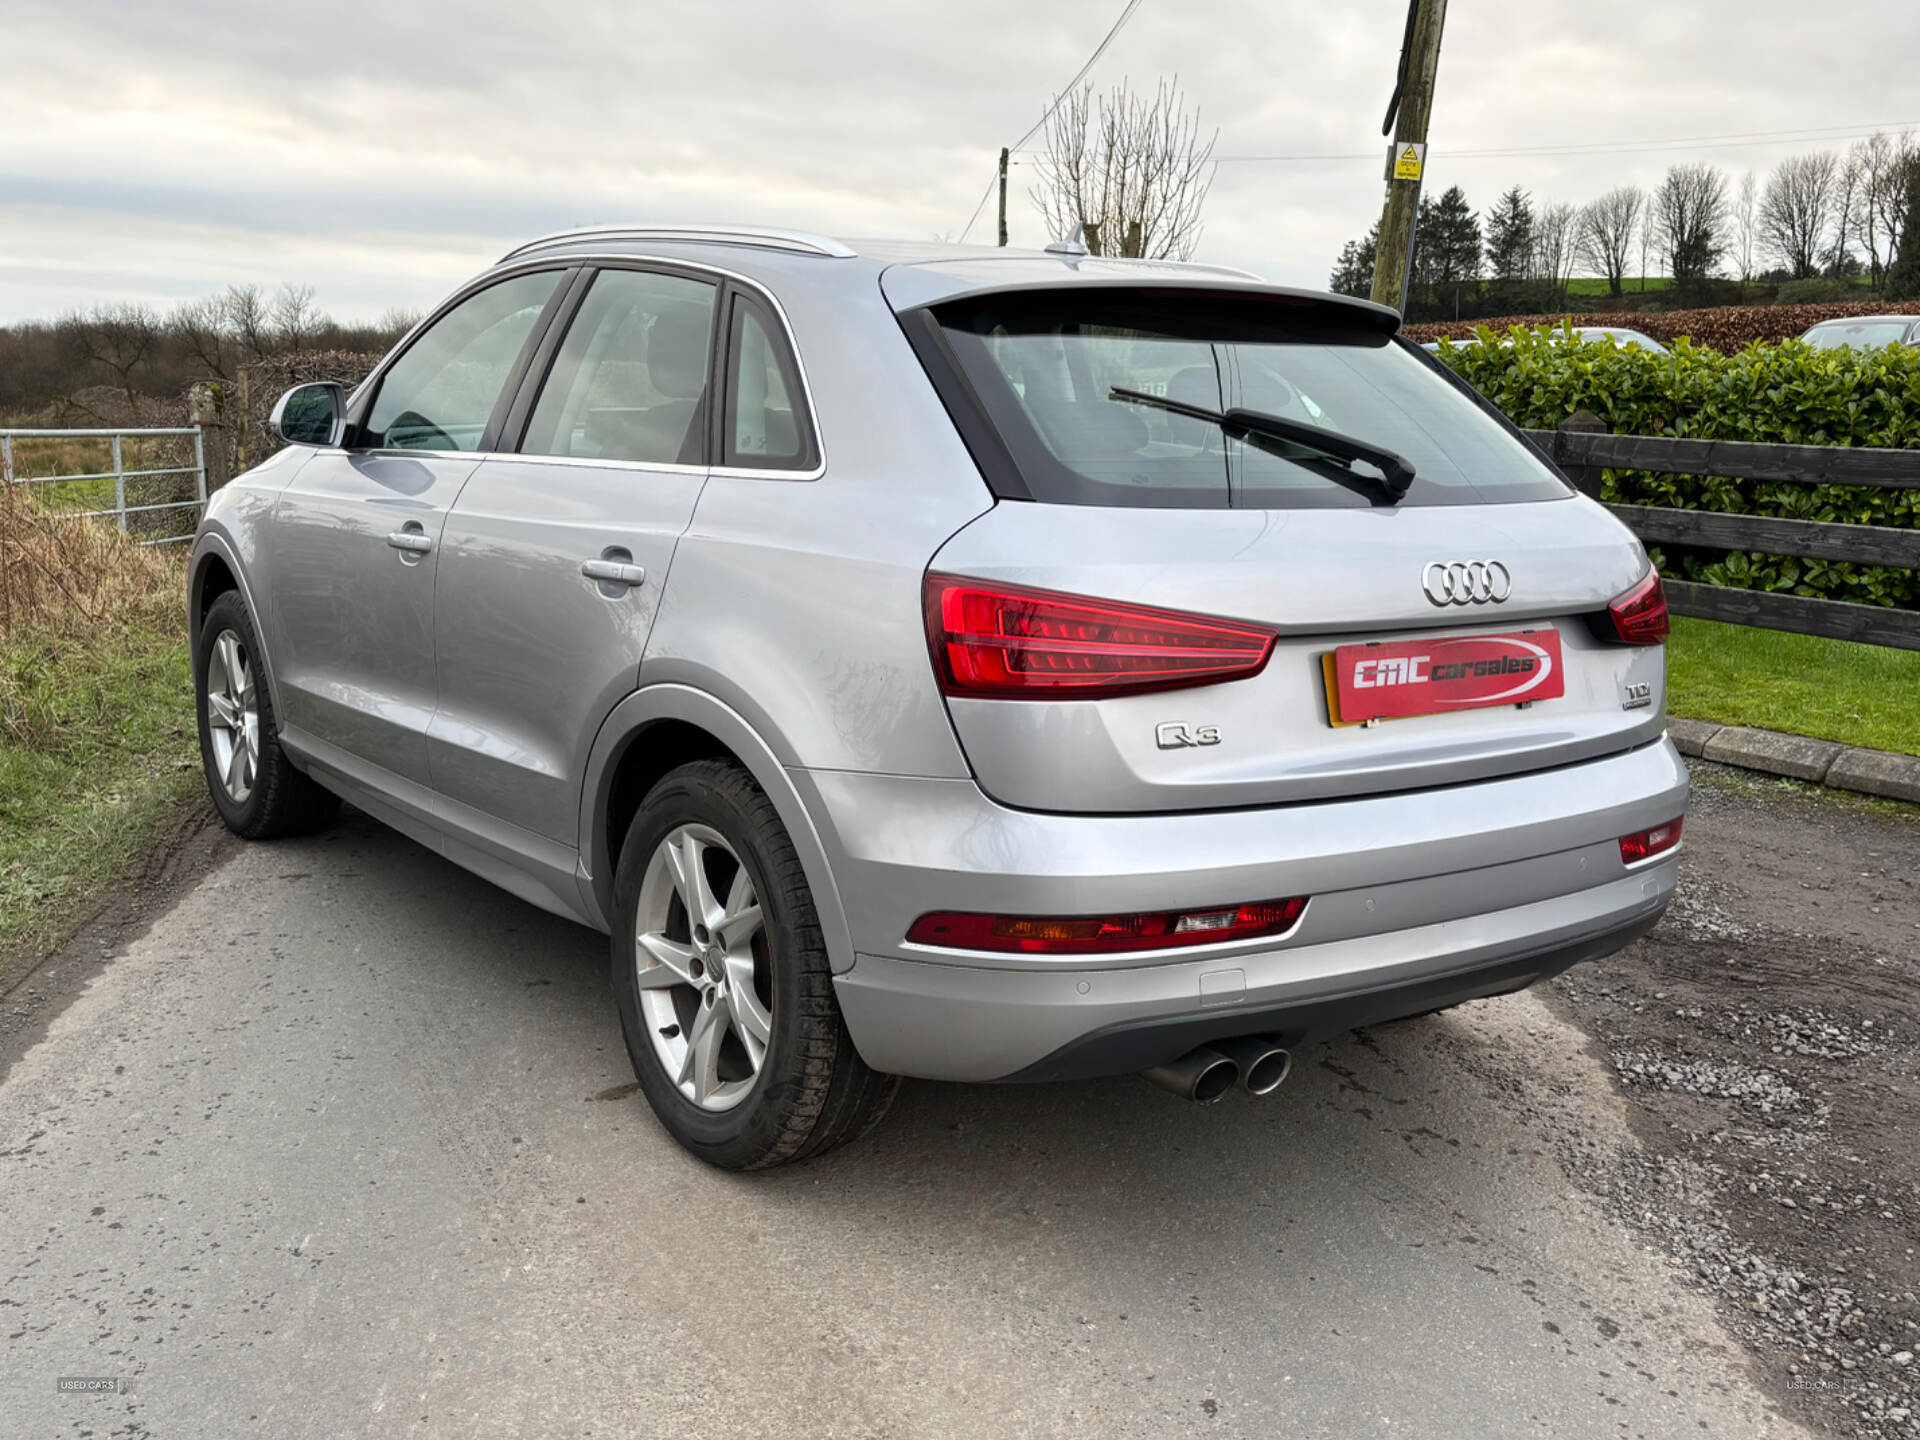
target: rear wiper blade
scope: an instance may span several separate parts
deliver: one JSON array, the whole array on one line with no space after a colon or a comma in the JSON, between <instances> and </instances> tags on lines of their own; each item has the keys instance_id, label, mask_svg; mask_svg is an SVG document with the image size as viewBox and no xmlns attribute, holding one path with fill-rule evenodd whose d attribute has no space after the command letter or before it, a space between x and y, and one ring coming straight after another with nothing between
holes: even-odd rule
<instances>
[{"instance_id":1,"label":"rear wiper blade","mask_svg":"<svg viewBox=\"0 0 1920 1440\"><path fill-rule=\"evenodd\" d=\"M1381 503L1392 505L1404 497L1417 474L1412 463L1395 451L1307 423L1244 408L1218 411L1122 387L1111 387L1110 398L1145 405L1218 425L1225 434L1237 438L1269 438L1308 448L1339 462L1361 461L1382 471L1379 478L1352 471L1345 465L1327 467L1326 476Z\"/></svg>"}]
</instances>

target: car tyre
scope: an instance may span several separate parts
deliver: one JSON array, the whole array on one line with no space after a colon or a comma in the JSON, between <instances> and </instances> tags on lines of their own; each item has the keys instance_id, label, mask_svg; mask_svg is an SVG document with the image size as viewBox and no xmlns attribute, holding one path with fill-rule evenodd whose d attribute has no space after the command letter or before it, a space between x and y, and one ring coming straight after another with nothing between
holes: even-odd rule
<instances>
[{"instance_id":1,"label":"car tyre","mask_svg":"<svg viewBox=\"0 0 1920 1440\"><path fill-rule=\"evenodd\" d=\"M277 712L260 657L262 653L253 619L237 591L227 591L214 600L203 622L193 659L198 729L204 771L213 804L228 829L246 839L263 839L307 833L327 823L339 810L340 800L295 767L279 742Z\"/></svg>"},{"instance_id":2,"label":"car tyre","mask_svg":"<svg viewBox=\"0 0 1920 1440\"><path fill-rule=\"evenodd\" d=\"M745 1171L810 1158L860 1137L882 1118L898 1089L900 1078L873 1071L858 1056L839 1010L818 916L796 851L770 800L743 768L729 761L703 760L674 769L651 789L628 830L616 869L612 977L625 1040L639 1085L662 1124L684 1148L716 1167Z\"/></svg>"}]
</instances>

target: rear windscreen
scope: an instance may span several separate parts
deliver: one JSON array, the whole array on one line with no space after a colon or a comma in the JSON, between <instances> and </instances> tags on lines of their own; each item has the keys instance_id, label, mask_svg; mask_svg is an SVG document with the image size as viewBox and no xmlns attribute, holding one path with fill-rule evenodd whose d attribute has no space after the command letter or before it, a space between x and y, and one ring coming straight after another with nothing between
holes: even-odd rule
<instances>
[{"instance_id":1,"label":"rear windscreen","mask_svg":"<svg viewBox=\"0 0 1920 1440\"><path fill-rule=\"evenodd\" d=\"M1369 498L1328 478L1326 457L1304 446L1232 437L1215 424L1112 393L1118 388L1220 412L1238 407L1304 423L1395 452L1417 471L1402 505L1501 503L1560 498L1571 492L1524 442L1428 361L1378 330L1376 320L1325 302L1244 293L1119 291L1087 288L970 298L933 309L940 337L1018 473L995 489L1044 502L1081 505L1261 509L1367 507ZM1362 477L1380 473L1363 461L1351 466Z\"/></svg>"}]
</instances>

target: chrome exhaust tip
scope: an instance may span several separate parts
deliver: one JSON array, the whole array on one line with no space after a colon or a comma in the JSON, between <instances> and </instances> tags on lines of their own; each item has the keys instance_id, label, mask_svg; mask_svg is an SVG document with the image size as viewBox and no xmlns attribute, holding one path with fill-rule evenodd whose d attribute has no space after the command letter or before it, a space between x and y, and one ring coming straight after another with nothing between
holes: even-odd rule
<instances>
[{"instance_id":1,"label":"chrome exhaust tip","mask_svg":"<svg viewBox=\"0 0 1920 1440\"><path fill-rule=\"evenodd\" d=\"M1179 1096L1199 1104L1215 1104L1232 1088L1240 1073L1235 1062L1214 1049L1202 1046L1167 1064L1143 1071L1147 1079Z\"/></svg>"},{"instance_id":2,"label":"chrome exhaust tip","mask_svg":"<svg viewBox=\"0 0 1920 1440\"><path fill-rule=\"evenodd\" d=\"M1271 1037L1254 1035L1216 1043L1217 1049L1237 1065L1242 1084L1248 1093L1257 1096L1267 1095L1278 1089L1289 1076L1291 1068L1291 1053Z\"/></svg>"}]
</instances>

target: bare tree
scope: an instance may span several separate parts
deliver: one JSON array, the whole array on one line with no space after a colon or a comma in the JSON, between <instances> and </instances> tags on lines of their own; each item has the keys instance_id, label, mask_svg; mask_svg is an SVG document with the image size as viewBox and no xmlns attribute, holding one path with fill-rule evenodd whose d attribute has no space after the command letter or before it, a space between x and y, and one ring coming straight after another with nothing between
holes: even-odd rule
<instances>
[{"instance_id":1,"label":"bare tree","mask_svg":"<svg viewBox=\"0 0 1920 1440\"><path fill-rule=\"evenodd\" d=\"M1726 179L1724 173L1709 164L1697 163L1670 167L1653 201L1653 214L1669 268L1677 286L1685 286L1712 276L1723 251Z\"/></svg>"},{"instance_id":2,"label":"bare tree","mask_svg":"<svg viewBox=\"0 0 1920 1440\"><path fill-rule=\"evenodd\" d=\"M1557 287L1564 287L1570 278L1576 260L1579 219L1577 207L1567 201L1542 206L1535 223L1533 262L1536 278L1545 280Z\"/></svg>"},{"instance_id":3,"label":"bare tree","mask_svg":"<svg viewBox=\"0 0 1920 1440\"><path fill-rule=\"evenodd\" d=\"M207 297L178 305L168 318L167 329L191 366L209 379L232 380L237 363L236 347L228 324L226 307L221 297Z\"/></svg>"},{"instance_id":4,"label":"bare tree","mask_svg":"<svg viewBox=\"0 0 1920 1440\"><path fill-rule=\"evenodd\" d=\"M1846 192L1843 229L1865 249L1870 280L1875 289L1880 288L1886 268L1897 254L1903 223L1907 167L1920 152L1910 132L1892 138L1881 131L1851 146L1842 172L1842 185Z\"/></svg>"},{"instance_id":5,"label":"bare tree","mask_svg":"<svg viewBox=\"0 0 1920 1440\"><path fill-rule=\"evenodd\" d=\"M1632 251L1637 226L1645 209L1645 193L1635 186L1623 186L1610 191L1583 207L1579 215L1577 245L1582 263L1608 280L1610 294L1617 297L1623 293L1623 281Z\"/></svg>"},{"instance_id":6,"label":"bare tree","mask_svg":"<svg viewBox=\"0 0 1920 1440\"><path fill-rule=\"evenodd\" d=\"M1743 176L1733 208L1734 226L1734 260L1738 267L1739 279L1743 284L1751 281L1754 271L1754 258L1756 238L1757 186L1755 173L1749 169Z\"/></svg>"},{"instance_id":7,"label":"bare tree","mask_svg":"<svg viewBox=\"0 0 1920 1440\"><path fill-rule=\"evenodd\" d=\"M1858 270L1858 263L1852 256L1850 248L1861 180L1860 169L1853 156L1849 155L1838 171L1832 203L1836 219L1823 261L1823 270L1837 277L1843 277Z\"/></svg>"},{"instance_id":8,"label":"bare tree","mask_svg":"<svg viewBox=\"0 0 1920 1440\"><path fill-rule=\"evenodd\" d=\"M149 307L129 301L96 307L85 314L74 312L63 318L59 327L63 342L79 361L107 370L123 393L131 409L138 411L140 394L132 376L150 359L162 334L162 323Z\"/></svg>"},{"instance_id":9,"label":"bare tree","mask_svg":"<svg viewBox=\"0 0 1920 1440\"><path fill-rule=\"evenodd\" d=\"M1878 229L1885 238L1886 269L1891 269L1904 243L1909 194L1908 187L1911 176L1920 165L1920 144L1911 132L1904 132L1890 142L1888 159L1873 190L1873 203L1878 219ZM1884 288L1885 273L1884 269L1875 286Z\"/></svg>"},{"instance_id":10,"label":"bare tree","mask_svg":"<svg viewBox=\"0 0 1920 1440\"><path fill-rule=\"evenodd\" d=\"M244 286L230 285L220 301L229 331L249 359L262 359L274 351L268 303L257 286L249 284Z\"/></svg>"},{"instance_id":11,"label":"bare tree","mask_svg":"<svg viewBox=\"0 0 1920 1440\"><path fill-rule=\"evenodd\" d=\"M397 339L409 332L424 318L421 310L415 307L394 306L384 312L375 323L376 330Z\"/></svg>"},{"instance_id":12,"label":"bare tree","mask_svg":"<svg viewBox=\"0 0 1920 1440\"><path fill-rule=\"evenodd\" d=\"M1219 132L1201 140L1198 110L1187 110L1177 79L1162 82L1151 99L1134 94L1124 83L1096 100L1090 86L1068 95L1047 122L1047 149L1038 162L1041 183L1031 196L1054 236L1067 236L1079 225L1091 253L1141 258L1189 258L1199 239L1201 210L1214 176L1212 153Z\"/></svg>"},{"instance_id":13,"label":"bare tree","mask_svg":"<svg viewBox=\"0 0 1920 1440\"><path fill-rule=\"evenodd\" d=\"M1831 151L1791 157L1781 162L1767 181L1759 209L1759 234L1768 254L1785 266L1796 280L1811 277L1818 271L1825 241L1833 219L1834 200L1839 163Z\"/></svg>"},{"instance_id":14,"label":"bare tree","mask_svg":"<svg viewBox=\"0 0 1920 1440\"><path fill-rule=\"evenodd\" d=\"M323 327L324 319L313 302L314 291L311 286L296 285L289 282L279 286L272 307L272 332L281 350L285 352L296 352L310 345Z\"/></svg>"}]
</instances>

